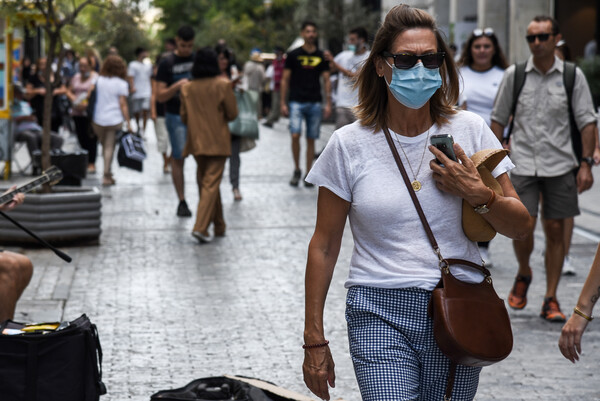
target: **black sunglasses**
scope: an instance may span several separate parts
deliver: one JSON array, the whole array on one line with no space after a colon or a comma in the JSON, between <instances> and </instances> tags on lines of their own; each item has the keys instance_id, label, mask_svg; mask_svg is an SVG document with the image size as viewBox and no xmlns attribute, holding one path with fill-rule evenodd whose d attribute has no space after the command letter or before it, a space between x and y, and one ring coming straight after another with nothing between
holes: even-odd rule
<instances>
[{"instance_id":1,"label":"black sunglasses","mask_svg":"<svg viewBox=\"0 0 600 401\"><path fill-rule=\"evenodd\" d=\"M550 36L553 36L553 34L545 33L542 34L528 35L526 37L527 42L532 43L534 43L536 38L541 42L544 42L548 40Z\"/></svg>"},{"instance_id":2,"label":"black sunglasses","mask_svg":"<svg viewBox=\"0 0 600 401\"><path fill-rule=\"evenodd\" d=\"M385 57L392 57L394 60L394 66L399 69L410 69L416 64L418 60L421 60L425 68L432 69L439 68L442 64L444 60L445 54L444 52L429 53L421 55L409 54L404 53L394 54L388 52L384 52L381 54Z\"/></svg>"}]
</instances>

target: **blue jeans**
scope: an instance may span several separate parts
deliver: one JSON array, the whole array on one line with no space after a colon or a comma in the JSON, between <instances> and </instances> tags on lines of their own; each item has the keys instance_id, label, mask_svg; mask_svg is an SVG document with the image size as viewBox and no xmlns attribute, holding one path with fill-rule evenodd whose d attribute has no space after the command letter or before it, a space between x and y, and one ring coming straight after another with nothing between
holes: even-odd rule
<instances>
[{"instance_id":1,"label":"blue jeans","mask_svg":"<svg viewBox=\"0 0 600 401\"><path fill-rule=\"evenodd\" d=\"M172 151L172 157L175 159L182 159L182 155L184 147L186 142L187 132L187 128L185 124L181 121L180 115L176 114L169 113L165 113L165 121L167 128L171 145Z\"/></svg>"},{"instance_id":2,"label":"blue jeans","mask_svg":"<svg viewBox=\"0 0 600 401\"><path fill-rule=\"evenodd\" d=\"M302 120L306 119L307 134L306 132L307 138L314 139L318 139L320 134L320 127L322 115L321 104L320 102L301 102L289 101L289 111L290 115L289 120L289 129L292 134L300 134L302 130Z\"/></svg>"}]
</instances>

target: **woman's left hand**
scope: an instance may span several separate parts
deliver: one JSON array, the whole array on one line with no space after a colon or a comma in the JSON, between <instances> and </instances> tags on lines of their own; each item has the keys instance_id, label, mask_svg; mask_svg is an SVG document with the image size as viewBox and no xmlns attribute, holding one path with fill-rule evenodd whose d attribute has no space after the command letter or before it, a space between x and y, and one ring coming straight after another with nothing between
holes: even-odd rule
<instances>
[{"instance_id":1,"label":"woman's left hand","mask_svg":"<svg viewBox=\"0 0 600 401\"><path fill-rule=\"evenodd\" d=\"M579 355L581 355L581 341L583 333L587 327L588 321L582 317L574 313L569 319L562 329L558 344L560 350L564 357L574 363L579 360Z\"/></svg>"},{"instance_id":2,"label":"woman's left hand","mask_svg":"<svg viewBox=\"0 0 600 401\"><path fill-rule=\"evenodd\" d=\"M430 167L433 172L433 179L435 180L437 188L444 192L463 198L474 207L486 203L490 197L490 190L483 182L474 164L459 145L456 142L453 147L456 156L460 163L452 161L442 152L433 146L429 146L429 149L436 158L430 162ZM436 159L440 161L444 166L437 163Z\"/></svg>"}]
</instances>

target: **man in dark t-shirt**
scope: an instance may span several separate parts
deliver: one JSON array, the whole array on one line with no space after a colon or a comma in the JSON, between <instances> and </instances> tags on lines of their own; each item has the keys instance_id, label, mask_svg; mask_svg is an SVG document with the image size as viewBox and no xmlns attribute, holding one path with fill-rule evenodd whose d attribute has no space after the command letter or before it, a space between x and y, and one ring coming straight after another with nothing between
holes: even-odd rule
<instances>
[{"instance_id":1,"label":"man in dark t-shirt","mask_svg":"<svg viewBox=\"0 0 600 401\"><path fill-rule=\"evenodd\" d=\"M281 111L284 116L289 116L290 122L290 130L292 137L292 150L295 168L290 185L298 186L302 173L299 164L301 127L303 118L306 122L307 132L306 169L306 175L312 166L314 155L314 141L319 138L322 114L327 119L331 112L331 87L329 77L329 63L325 60L323 52L317 48L317 28L315 23L306 20L302 25L301 35L304 40L304 45L288 53L286 60L281 83ZM320 79L324 81L326 100L324 111L322 113L321 106L322 101ZM289 93L289 109L286 103L286 97ZM314 186L305 181L304 186L309 187Z\"/></svg>"},{"instance_id":2,"label":"man in dark t-shirt","mask_svg":"<svg viewBox=\"0 0 600 401\"><path fill-rule=\"evenodd\" d=\"M182 155L187 135L187 129L180 117L180 99L179 95L181 87L190 80L193 63L194 30L188 26L183 26L177 31L175 52L169 54L162 59L159 65L156 77L157 85L156 99L160 102L164 102L166 110L165 115L165 120L172 150L171 172L174 185L179 201L177 216L188 217L192 215L185 200L184 185L184 159Z\"/></svg>"}]
</instances>

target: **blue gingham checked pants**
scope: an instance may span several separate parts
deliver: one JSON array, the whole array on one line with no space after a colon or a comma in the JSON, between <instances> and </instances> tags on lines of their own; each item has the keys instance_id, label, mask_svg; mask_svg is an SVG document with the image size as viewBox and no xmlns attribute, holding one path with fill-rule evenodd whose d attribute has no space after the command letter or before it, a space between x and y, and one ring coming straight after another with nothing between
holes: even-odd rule
<instances>
[{"instance_id":1,"label":"blue gingham checked pants","mask_svg":"<svg viewBox=\"0 0 600 401\"><path fill-rule=\"evenodd\" d=\"M359 387L363 401L390 401L413 400L432 401L443 400L446 387L450 362L448 358L441 353L434 339L432 321L427 314L427 306L432 292L417 288L387 289L358 286L352 286L347 293L346 314L350 350ZM458 365L452 396L452 401L472 400L476 394L481 368Z\"/></svg>"}]
</instances>

